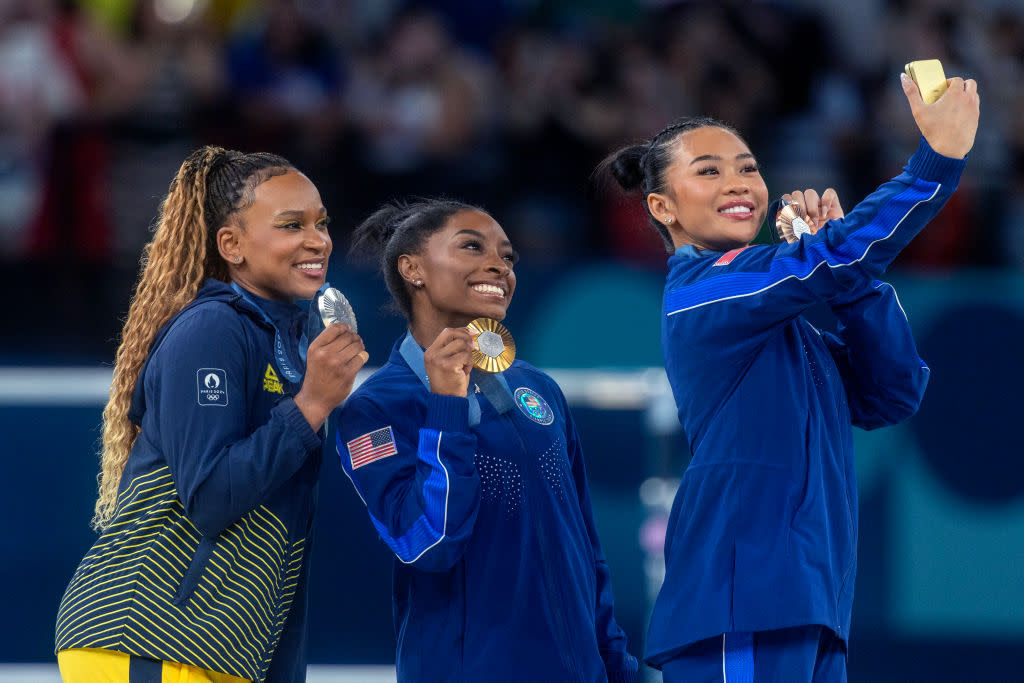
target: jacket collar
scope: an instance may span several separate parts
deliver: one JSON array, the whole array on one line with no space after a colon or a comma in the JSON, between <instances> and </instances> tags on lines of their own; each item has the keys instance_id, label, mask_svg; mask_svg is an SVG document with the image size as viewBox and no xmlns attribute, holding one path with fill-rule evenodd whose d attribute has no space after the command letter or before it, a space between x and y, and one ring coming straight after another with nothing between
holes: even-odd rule
<instances>
[{"instance_id":1,"label":"jacket collar","mask_svg":"<svg viewBox=\"0 0 1024 683\"><path fill-rule=\"evenodd\" d=\"M265 322L264 313L279 330L290 330L295 327L299 321L304 321L306 312L296 303L280 301L264 298L245 290L244 295L229 284L217 280L209 279L197 295L196 302L210 298L218 298L225 289L231 296L228 302L237 309L247 313L260 322Z\"/></svg>"},{"instance_id":2,"label":"jacket collar","mask_svg":"<svg viewBox=\"0 0 1024 683\"><path fill-rule=\"evenodd\" d=\"M699 249L693 245L683 245L676 249L673 255L682 258L700 258L709 253Z\"/></svg>"}]
</instances>

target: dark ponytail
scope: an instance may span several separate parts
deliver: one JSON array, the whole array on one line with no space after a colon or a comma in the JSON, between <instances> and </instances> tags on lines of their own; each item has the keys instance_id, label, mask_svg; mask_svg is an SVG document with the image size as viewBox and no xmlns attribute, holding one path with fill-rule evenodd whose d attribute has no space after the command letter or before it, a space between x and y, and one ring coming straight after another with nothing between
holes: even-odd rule
<instances>
[{"instance_id":1,"label":"dark ponytail","mask_svg":"<svg viewBox=\"0 0 1024 683\"><path fill-rule=\"evenodd\" d=\"M396 307L407 320L412 320L412 298L409 284L404 280L398 270L398 260L404 254L418 254L432 235L442 229L452 216L463 211L475 211L486 212L475 206L454 200L425 198L412 201L394 201L383 206L362 222L354 231L350 251L351 255L376 261Z\"/></svg>"},{"instance_id":2,"label":"dark ponytail","mask_svg":"<svg viewBox=\"0 0 1024 683\"><path fill-rule=\"evenodd\" d=\"M704 116L682 118L663 129L648 142L624 147L607 156L598 166L595 172L596 176L611 176L622 189L628 192L640 190L644 207L648 212L650 224L662 238L670 252L675 246L667 227L651 215L647 202L647 196L652 193L663 193L666 188L666 173L673 160L673 145L679 136L692 130L708 127L722 128L743 139L734 128L713 118Z\"/></svg>"}]
</instances>

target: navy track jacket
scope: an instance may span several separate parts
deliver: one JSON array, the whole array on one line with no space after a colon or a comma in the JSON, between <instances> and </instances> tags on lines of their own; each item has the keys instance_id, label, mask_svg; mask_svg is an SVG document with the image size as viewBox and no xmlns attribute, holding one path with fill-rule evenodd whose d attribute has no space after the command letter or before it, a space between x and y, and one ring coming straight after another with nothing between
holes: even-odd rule
<instances>
[{"instance_id":1,"label":"navy track jacket","mask_svg":"<svg viewBox=\"0 0 1024 683\"><path fill-rule=\"evenodd\" d=\"M610 577L593 522L583 456L573 420L561 390L548 376L518 359L503 375L516 405L501 415L479 393L480 425L469 427L469 399L430 393L402 356L398 343L388 362L351 395L334 425L342 465L368 509L374 527L395 554L393 602L398 649L397 666L399 681L637 681L638 661L626 652L626 638L614 619Z\"/></svg>"},{"instance_id":2,"label":"navy track jacket","mask_svg":"<svg viewBox=\"0 0 1024 683\"><path fill-rule=\"evenodd\" d=\"M56 650L83 647L110 649L160 660L179 662L256 681L289 682L305 680L306 594L310 532L323 445L292 399L302 382L290 383L275 366L274 327L264 320L263 311L276 323L293 364L301 370L298 342L306 314L297 305L256 298L247 301L223 282L208 280L195 299L158 333L133 395L130 416L141 428L122 475L115 517L78 566L61 603L57 619Z\"/></svg>"},{"instance_id":3,"label":"navy track jacket","mask_svg":"<svg viewBox=\"0 0 1024 683\"><path fill-rule=\"evenodd\" d=\"M689 644L730 631L759 631L814 624L828 627L844 640L848 639L856 571L857 497L851 424L869 429L899 422L916 412L930 372L918 356L908 323L891 285L875 280L945 203L955 189L965 162L937 155L923 139L902 174L878 188L847 215L793 244L750 246L722 254L682 247L671 257L664 297L662 340L667 373L692 454L672 507L665 545L666 575L651 618L645 658L657 667ZM817 331L800 314L817 301L829 303L840 324L837 335Z\"/></svg>"}]
</instances>

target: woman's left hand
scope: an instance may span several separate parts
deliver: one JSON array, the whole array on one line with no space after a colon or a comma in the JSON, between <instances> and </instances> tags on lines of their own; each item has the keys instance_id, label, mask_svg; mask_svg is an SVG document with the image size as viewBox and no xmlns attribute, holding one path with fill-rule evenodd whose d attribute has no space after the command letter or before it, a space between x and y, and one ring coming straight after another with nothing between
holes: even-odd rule
<instances>
[{"instance_id":1,"label":"woman's left hand","mask_svg":"<svg viewBox=\"0 0 1024 683\"><path fill-rule=\"evenodd\" d=\"M842 208L836 191L832 188L826 189L820 196L816 190L810 188L803 191L796 191L782 195L782 199L788 203L796 202L815 230L819 228L830 220L843 218L845 214Z\"/></svg>"}]
</instances>

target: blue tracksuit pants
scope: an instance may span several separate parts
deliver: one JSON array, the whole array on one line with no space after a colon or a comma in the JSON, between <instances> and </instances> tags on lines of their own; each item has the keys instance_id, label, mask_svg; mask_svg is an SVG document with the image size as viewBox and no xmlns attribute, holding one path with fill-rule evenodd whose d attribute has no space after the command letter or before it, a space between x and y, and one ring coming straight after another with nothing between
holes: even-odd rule
<instances>
[{"instance_id":1,"label":"blue tracksuit pants","mask_svg":"<svg viewBox=\"0 0 1024 683\"><path fill-rule=\"evenodd\" d=\"M663 681L669 683L846 683L846 648L830 629L819 626L802 626L793 628L756 632L733 632L700 641L686 648L678 656L662 664Z\"/></svg>"}]
</instances>

